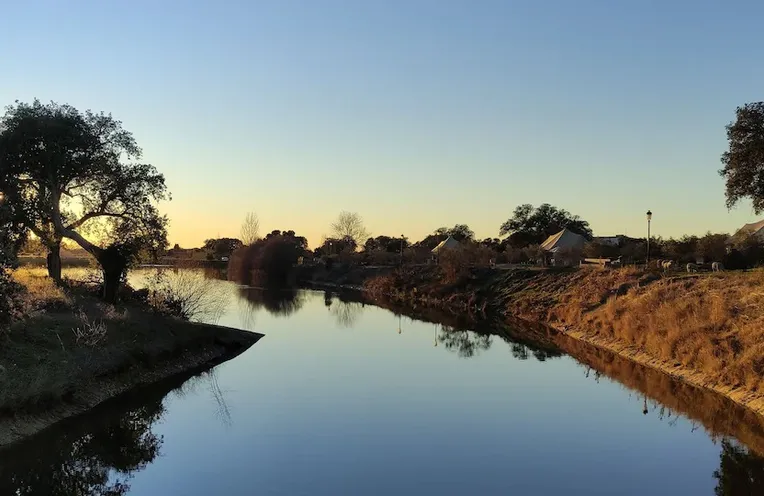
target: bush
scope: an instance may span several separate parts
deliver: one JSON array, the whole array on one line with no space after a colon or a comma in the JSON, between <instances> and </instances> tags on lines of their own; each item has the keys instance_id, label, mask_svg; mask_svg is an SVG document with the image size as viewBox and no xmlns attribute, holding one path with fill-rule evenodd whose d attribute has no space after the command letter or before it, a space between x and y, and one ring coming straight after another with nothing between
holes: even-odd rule
<instances>
[{"instance_id":1,"label":"bush","mask_svg":"<svg viewBox=\"0 0 764 496\"><path fill-rule=\"evenodd\" d=\"M21 316L23 306L20 297L24 288L12 279L9 272L15 261L15 253L7 239L0 239L0 332L5 331L12 320Z\"/></svg>"},{"instance_id":2,"label":"bush","mask_svg":"<svg viewBox=\"0 0 764 496\"><path fill-rule=\"evenodd\" d=\"M243 247L234 252L229 263L229 278L246 285L281 286L288 285L299 257L303 255L303 250L293 236L276 235L259 241L249 246Z\"/></svg>"},{"instance_id":3,"label":"bush","mask_svg":"<svg viewBox=\"0 0 764 496\"><path fill-rule=\"evenodd\" d=\"M496 256L496 252L487 247L475 244L465 244L458 248L442 250L439 256L439 264L444 274L446 283L454 283L469 276L471 267L488 267L490 263Z\"/></svg>"},{"instance_id":4,"label":"bush","mask_svg":"<svg viewBox=\"0 0 764 496\"><path fill-rule=\"evenodd\" d=\"M148 293L147 302L159 312L179 317L186 320L204 320L208 322L214 322L223 314L230 295L225 292L225 287L207 279L202 268L194 269L190 263L189 266L159 272L148 281L147 287Z\"/></svg>"}]
</instances>

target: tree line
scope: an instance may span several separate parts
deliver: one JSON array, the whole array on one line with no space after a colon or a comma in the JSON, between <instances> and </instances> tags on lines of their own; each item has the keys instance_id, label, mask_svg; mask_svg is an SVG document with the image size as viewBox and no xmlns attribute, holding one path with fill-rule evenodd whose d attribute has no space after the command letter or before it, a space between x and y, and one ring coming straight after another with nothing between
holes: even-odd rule
<instances>
[{"instance_id":1,"label":"tree line","mask_svg":"<svg viewBox=\"0 0 764 496\"><path fill-rule=\"evenodd\" d=\"M156 203L170 198L163 175L152 165L141 162L142 152L133 135L108 113L78 110L70 105L35 101L31 103L17 102L7 107L0 123L0 291L6 294L11 286L6 273L23 243L32 233L46 251L48 275L61 282L61 247L64 239L69 239L91 255L103 270L103 298L113 302L127 270L141 259L156 258L167 249L168 218L160 213ZM329 257L352 253L422 256L449 236L480 251L490 250L510 261L531 259L538 254L538 245L548 236L566 227L592 241L592 232L587 221L545 202L538 207L528 204L518 206L511 217L499 227L498 237L478 240L466 224L440 228L414 244L403 235L369 235L359 214L342 211L331 227L331 233L311 254ZM721 157L727 208L733 208L743 200L750 200L755 214L764 212L764 102L752 102L736 108L736 118L726 128L729 147ZM274 231L260 239L258 218L251 212L242 226L241 239L207 240L206 248L220 258L246 249L260 264L275 258L292 261L310 253L304 238L291 231ZM652 241L651 251L678 259L700 255L719 258L723 234L709 234L705 236ZM731 241L741 263L757 263L762 260L759 240L743 236ZM639 257L641 240L628 239L616 247L592 243L585 249L594 256L618 250L618 255ZM283 258L271 252L277 244L289 254Z\"/></svg>"}]
</instances>

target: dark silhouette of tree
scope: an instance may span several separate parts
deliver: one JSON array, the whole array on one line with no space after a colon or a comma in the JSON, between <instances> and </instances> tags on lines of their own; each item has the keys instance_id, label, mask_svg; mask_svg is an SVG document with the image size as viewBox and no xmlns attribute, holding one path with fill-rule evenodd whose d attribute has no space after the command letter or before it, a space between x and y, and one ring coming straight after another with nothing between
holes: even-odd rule
<instances>
[{"instance_id":1,"label":"dark silhouette of tree","mask_svg":"<svg viewBox=\"0 0 764 496\"><path fill-rule=\"evenodd\" d=\"M362 219L360 215L354 212L342 211L339 215L337 220L331 225L333 238L342 239L349 238L353 240L357 246L369 237L369 234L365 227Z\"/></svg>"},{"instance_id":2,"label":"dark silhouette of tree","mask_svg":"<svg viewBox=\"0 0 764 496\"><path fill-rule=\"evenodd\" d=\"M229 277L241 284L250 285L261 285L271 287L281 287L288 286L295 266L306 251L307 242L304 237L295 236L294 231L273 231L264 238L251 245L243 247L234 252L229 263Z\"/></svg>"},{"instance_id":3,"label":"dark silhouette of tree","mask_svg":"<svg viewBox=\"0 0 764 496\"><path fill-rule=\"evenodd\" d=\"M697 240L696 254L699 258L703 258L705 262L723 261L727 253L727 244L729 239L728 235L723 233L713 234L710 232Z\"/></svg>"},{"instance_id":4,"label":"dark silhouette of tree","mask_svg":"<svg viewBox=\"0 0 764 496\"><path fill-rule=\"evenodd\" d=\"M104 298L110 302L116 299L118 286L134 252L143 241L138 237L114 246L99 246L85 238L81 232L93 223L107 220L111 228L128 232L137 226L163 224L154 202L168 198L164 178L151 164L125 163L121 159L138 160L142 154L131 133L123 129L120 122L103 113L81 112L69 105L43 104L36 100L32 104L20 103L8 107L0 125L0 176L5 177L3 193L24 212L26 226L49 248L48 268L50 277L60 281L61 273L60 246L63 238L72 239L97 260L104 272Z\"/></svg>"},{"instance_id":5,"label":"dark silhouette of tree","mask_svg":"<svg viewBox=\"0 0 764 496\"><path fill-rule=\"evenodd\" d=\"M736 119L725 127L730 148L721 156L721 161L724 166L719 172L725 179L726 204L729 209L733 208L741 199L750 198L756 215L764 211L764 102L752 102L736 108Z\"/></svg>"},{"instance_id":6,"label":"dark silhouette of tree","mask_svg":"<svg viewBox=\"0 0 764 496\"><path fill-rule=\"evenodd\" d=\"M530 204L519 205L514 211L513 216L500 226L500 236L509 236L509 244L514 247L522 247L532 244L540 244L549 236L558 232L564 228L581 235L589 240L593 237L588 222L575 215L546 203L535 208Z\"/></svg>"},{"instance_id":7,"label":"dark silhouette of tree","mask_svg":"<svg viewBox=\"0 0 764 496\"><path fill-rule=\"evenodd\" d=\"M314 250L314 254L317 256L325 256L336 255L344 253L350 253L355 252L357 245L354 239L350 237L343 238L326 238L321 245Z\"/></svg>"},{"instance_id":8,"label":"dark silhouette of tree","mask_svg":"<svg viewBox=\"0 0 764 496\"><path fill-rule=\"evenodd\" d=\"M0 196L0 334L5 331L12 318L19 317L22 309L21 302L18 298L22 288L10 278L7 269L12 268L16 263L16 254L25 241L26 235L26 230L21 220L13 210L12 206Z\"/></svg>"},{"instance_id":9,"label":"dark silhouette of tree","mask_svg":"<svg viewBox=\"0 0 764 496\"><path fill-rule=\"evenodd\" d=\"M241 240L234 238L220 238L218 239L207 239L204 243L204 248L213 254L215 258L219 260L224 257L230 257L233 252L245 245Z\"/></svg>"},{"instance_id":10,"label":"dark silhouette of tree","mask_svg":"<svg viewBox=\"0 0 764 496\"><path fill-rule=\"evenodd\" d=\"M242 224L240 234L242 242L246 245L250 245L256 242L259 238L259 229L260 225L258 215L254 212L249 212L245 217L245 219Z\"/></svg>"},{"instance_id":11,"label":"dark silhouette of tree","mask_svg":"<svg viewBox=\"0 0 764 496\"><path fill-rule=\"evenodd\" d=\"M364 250L369 252L374 251L382 251L388 253L400 253L402 248L405 250L410 245L405 237L394 237L381 235L373 238L368 238L364 244Z\"/></svg>"},{"instance_id":12,"label":"dark silhouette of tree","mask_svg":"<svg viewBox=\"0 0 764 496\"><path fill-rule=\"evenodd\" d=\"M758 495L764 493L764 459L734 442L723 438L721 443L720 466L713 475L718 481L715 491L716 496Z\"/></svg>"}]
</instances>

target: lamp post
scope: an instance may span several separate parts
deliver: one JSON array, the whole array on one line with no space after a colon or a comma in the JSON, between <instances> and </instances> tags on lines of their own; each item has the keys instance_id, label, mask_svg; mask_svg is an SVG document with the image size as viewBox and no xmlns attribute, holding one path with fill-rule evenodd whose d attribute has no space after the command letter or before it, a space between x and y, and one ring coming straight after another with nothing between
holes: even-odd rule
<instances>
[{"instance_id":1,"label":"lamp post","mask_svg":"<svg viewBox=\"0 0 764 496\"><path fill-rule=\"evenodd\" d=\"M401 237L400 254L400 264L402 267L403 263L403 259L404 243L405 237L402 233Z\"/></svg>"},{"instance_id":2,"label":"lamp post","mask_svg":"<svg viewBox=\"0 0 764 496\"><path fill-rule=\"evenodd\" d=\"M647 222L647 249L646 262L646 266L649 265L650 247L650 229L651 223L652 213L649 209L646 214Z\"/></svg>"}]
</instances>

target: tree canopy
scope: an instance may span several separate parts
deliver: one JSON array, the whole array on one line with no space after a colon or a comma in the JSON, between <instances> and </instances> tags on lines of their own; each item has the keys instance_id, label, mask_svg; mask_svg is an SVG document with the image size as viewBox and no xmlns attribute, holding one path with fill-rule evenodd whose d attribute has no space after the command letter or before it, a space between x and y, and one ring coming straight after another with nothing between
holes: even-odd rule
<instances>
[{"instance_id":1,"label":"tree canopy","mask_svg":"<svg viewBox=\"0 0 764 496\"><path fill-rule=\"evenodd\" d=\"M204 248L213 254L218 259L225 257L230 257L235 250L236 250L246 244L240 240L235 238L221 238L217 239L207 239L204 243Z\"/></svg>"},{"instance_id":2,"label":"tree canopy","mask_svg":"<svg viewBox=\"0 0 764 496\"><path fill-rule=\"evenodd\" d=\"M509 236L509 244L518 247L541 243L549 236L556 233L565 228L583 236L588 239L592 239L592 231L589 226L588 222L575 215L571 214L565 210L545 203L536 208L530 204L524 204L517 207L514 211L513 216L501 225L499 235L504 236Z\"/></svg>"},{"instance_id":3,"label":"tree canopy","mask_svg":"<svg viewBox=\"0 0 764 496\"><path fill-rule=\"evenodd\" d=\"M408 245L408 241L403 237L395 237L380 235L380 236L368 238L364 244L364 250L368 252L375 251L383 251L389 253L401 253L401 248L405 249Z\"/></svg>"},{"instance_id":4,"label":"tree canopy","mask_svg":"<svg viewBox=\"0 0 764 496\"><path fill-rule=\"evenodd\" d=\"M729 149L721 156L721 161L724 166L719 172L726 182L725 186L726 204L728 208L733 208L741 199L748 198L752 201L753 208L756 214L764 212L764 102L755 102L746 104L736 109L736 120L726 126Z\"/></svg>"},{"instance_id":5,"label":"tree canopy","mask_svg":"<svg viewBox=\"0 0 764 496\"><path fill-rule=\"evenodd\" d=\"M108 114L80 111L71 106L54 103L44 104L37 100L30 104L18 102L8 107L0 122L0 174L2 191L23 215L24 224L49 248L52 257L59 259L57 267L48 264L54 278L60 278L60 244L63 237L72 239L95 257L110 276L104 279L120 278L126 263L121 257L127 245L133 249L144 241L135 235L129 243L121 242L111 250L85 238L83 234L89 225L98 225L107 231L102 240L114 239L116 234L143 232L161 235L166 233L167 220L158 213L156 202L169 198L163 176L151 165L136 162L142 154L132 134L122 128L121 123Z\"/></svg>"}]
</instances>

